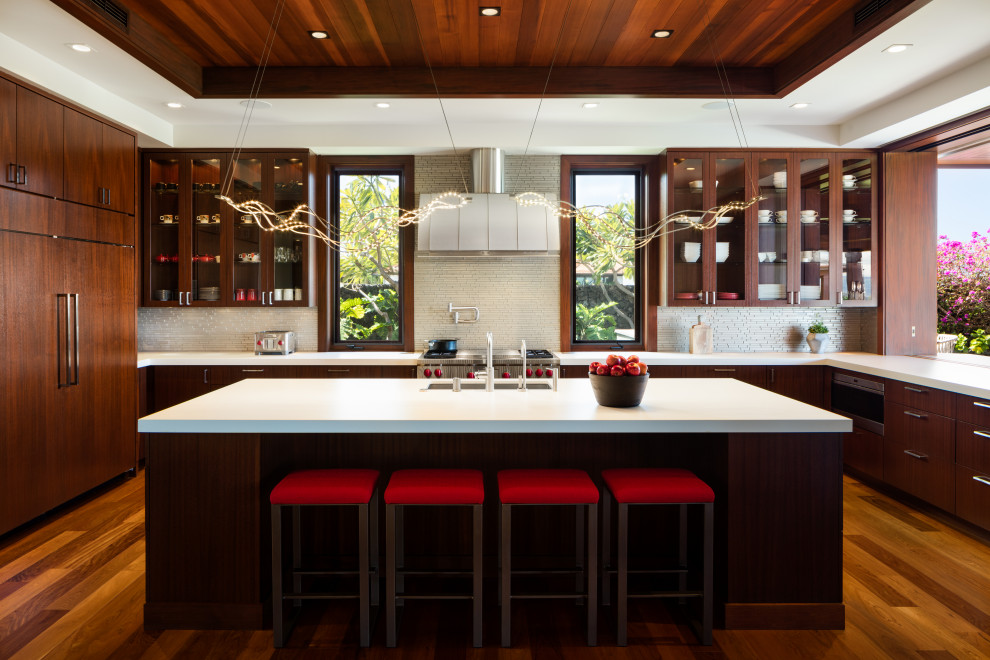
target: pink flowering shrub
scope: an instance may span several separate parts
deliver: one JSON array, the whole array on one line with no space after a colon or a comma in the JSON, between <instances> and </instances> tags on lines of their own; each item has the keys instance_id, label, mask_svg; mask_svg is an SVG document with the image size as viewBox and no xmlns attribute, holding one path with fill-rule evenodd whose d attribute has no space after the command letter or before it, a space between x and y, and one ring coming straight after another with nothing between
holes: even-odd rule
<instances>
[{"instance_id":1,"label":"pink flowering shrub","mask_svg":"<svg viewBox=\"0 0 990 660\"><path fill-rule=\"evenodd\" d=\"M964 335L969 341L960 340L956 349L969 349L975 352L983 352L987 343L983 340L990 329L990 229L986 236L974 231L971 240L966 243L948 240L946 236L941 236L937 248L937 280L938 332L943 333ZM979 339L974 346L972 339Z\"/></svg>"}]
</instances>

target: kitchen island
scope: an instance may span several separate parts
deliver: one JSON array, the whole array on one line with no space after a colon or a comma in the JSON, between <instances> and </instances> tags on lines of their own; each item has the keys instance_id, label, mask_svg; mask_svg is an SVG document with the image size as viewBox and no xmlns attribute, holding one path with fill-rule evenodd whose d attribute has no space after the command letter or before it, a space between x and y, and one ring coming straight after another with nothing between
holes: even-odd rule
<instances>
[{"instance_id":1,"label":"kitchen island","mask_svg":"<svg viewBox=\"0 0 990 660\"><path fill-rule=\"evenodd\" d=\"M270 595L269 490L290 470L306 467L370 467L383 471L383 483L392 470L413 467L474 467L484 471L487 490L485 520L486 557L495 556L497 496L494 477L499 468L568 467L585 469L598 482L601 469L624 466L674 466L692 469L716 492L716 549L715 572L717 624L727 628L842 628L844 621L841 578L841 434L853 428L848 419L731 379L654 379L640 407L624 409L598 407L587 380L560 380L558 391L423 391L424 380L246 380L140 419L139 431L149 433L147 457L147 598L144 621L149 628L264 628ZM560 539L573 539L573 517L561 521L553 512L535 514L528 525L550 539L532 549L533 556L565 554L574 550ZM450 531L407 541L409 554L466 555L467 541ZM313 546L346 551L351 533L316 524ZM641 548L666 546L646 533L657 526L643 524Z\"/></svg>"}]
</instances>

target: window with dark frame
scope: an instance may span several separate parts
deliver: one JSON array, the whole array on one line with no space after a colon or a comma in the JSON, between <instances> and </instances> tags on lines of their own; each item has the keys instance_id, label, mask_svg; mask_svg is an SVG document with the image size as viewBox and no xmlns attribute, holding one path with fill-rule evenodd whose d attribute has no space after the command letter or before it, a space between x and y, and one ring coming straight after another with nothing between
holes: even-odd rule
<instances>
[{"instance_id":1,"label":"window with dark frame","mask_svg":"<svg viewBox=\"0 0 990 660\"><path fill-rule=\"evenodd\" d=\"M395 163L383 158L378 162L347 163L346 159L327 160L327 185L329 217L332 221L334 238L340 240L340 245L329 251L326 326L328 348L344 349L409 350L412 342L412 236L409 229L395 226L396 208L408 208L410 204L407 188L411 175L412 162ZM380 207L391 207L392 210L371 211Z\"/></svg>"},{"instance_id":2,"label":"window with dark frame","mask_svg":"<svg viewBox=\"0 0 990 660\"><path fill-rule=\"evenodd\" d=\"M643 299L644 258L642 249L633 249L637 228L644 226L644 173L642 168L602 168L593 166L573 167L570 174L570 201L575 207L587 209L589 218L601 211L599 220L588 223L578 220L571 221L570 282L570 342L572 347L623 346L644 346Z\"/></svg>"}]
</instances>

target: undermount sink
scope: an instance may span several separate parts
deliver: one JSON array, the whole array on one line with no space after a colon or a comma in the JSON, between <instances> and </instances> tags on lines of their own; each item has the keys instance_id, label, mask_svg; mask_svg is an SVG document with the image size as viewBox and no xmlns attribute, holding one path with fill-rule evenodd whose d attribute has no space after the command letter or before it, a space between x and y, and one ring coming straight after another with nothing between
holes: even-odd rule
<instances>
[{"instance_id":1,"label":"undermount sink","mask_svg":"<svg viewBox=\"0 0 990 660\"><path fill-rule=\"evenodd\" d=\"M461 380L461 390L485 390L485 383L477 381L465 381ZM435 390L452 390L453 386L452 382L432 382L427 385L424 391ZM503 382L494 382L494 390L514 390L518 389L518 382L514 380ZM538 381L536 382L527 382L527 389L532 390L550 390L552 384L548 382Z\"/></svg>"}]
</instances>

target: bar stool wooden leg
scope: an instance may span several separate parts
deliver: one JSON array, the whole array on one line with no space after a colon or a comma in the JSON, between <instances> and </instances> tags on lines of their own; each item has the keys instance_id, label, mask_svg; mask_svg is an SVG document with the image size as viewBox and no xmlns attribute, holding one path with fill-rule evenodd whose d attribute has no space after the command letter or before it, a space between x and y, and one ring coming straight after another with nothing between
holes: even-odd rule
<instances>
[{"instance_id":1,"label":"bar stool wooden leg","mask_svg":"<svg viewBox=\"0 0 990 660\"><path fill-rule=\"evenodd\" d=\"M392 648L396 646L396 525L396 505L386 503L386 633L386 646Z\"/></svg>"},{"instance_id":2,"label":"bar stool wooden leg","mask_svg":"<svg viewBox=\"0 0 990 660\"><path fill-rule=\"evenodd\" d=\"M628 578L628 504L618 503L617 538L617 622L617 646L627 646L627 622Z\"/></svg>"},{"instance_id":3,"label":"bar stool wooden leg","mask_svg":"<svg viewBox=\"0 0 990 660\"><path fill-rule=\"evenodd\" d=\"M501 645L506 648L511 647L511 510L511 505L500 504L501 520L501 581Z\"/></svg>"},{"instance_id":4,"label":"bar stool wooden leg","mask_svg":"<svg viewBox=\"0 0 990 660\"><path fill-rule=\"evenodd\" d=\"M378 606L380 603L380 571L379 546L379 506L378 502L379 496L378 489L376 488L372 497L370 508L370 538L371 554L370 563L372 571L371 578L371 598L370 602L372 606Z\"/></svg>"},{"instance_id":5,"label":"bar stool wooden leg","mask_svg":"<svg viewBox=\"0 0 990 660\"><path fill-rule=\"evenodd\" d=\"M298 594L302 592L302 576L296 573L302 566L301 519L301 506L292 506L292 541L293 591ZM298 607L302 607L302 603L301 599L294 599L293 604Z\"/></svg>"},{"instance_id":6,"label":"bar stool wooden leg","mask_svg":"<svg viewBox=\"0 0 990 660\"><path fill-rule=\"evenodd\" d=\"M473 616L473 645L476 649L483 645L482 622L482 575L483 571L482 560L482 542L483 524L482 505L473 505L473 548L472 577L473 583L472 594Z\"/></svg>"},{"instance_id":7,"label":"bar stool wooden leg","mask_svg":"<svg viewBox=\"0 0 990 660\"><path fill-rule=\"evenodd\" d=\"M284 600L280 597L283 589L282 542L282 529L281 506L272 505L271 510L272 532L272 551L273 603L273 635L275 648L283 648L285 640L284 619Z\"/></svg>"},{"instance_id":8,"label":"bar stool wooden leg","mask_svg":"<svg viewBox=\"0 0 990 660\"><path fill-rule=\"evenodd\" d=\"M602 494L603 499L602 524L602 606L611 606L610 598L611 588L610 572L611 566L610 518L611 516L611 494L608 488L604 488Z\"/></svg>"},{"instance_id":9,"label":"bar stool wooden leg","mask_svg":"<svg viewBox=\"0 0 990 660\"><path fill-rule=\"evenodd\" d=\"M687 508L687 504L679 504L679 566L684 572L680 573L678 579L678 586L680 591L684 592L687 588ZM684 605L687 599L682 597L678 599L679 604Z\"/></svg>"},{"instance_id":10,"label":"bar stool wooden leg","mask_svg":"<svg viewBox=\"0 0 990 660\"><path fill-rule=\"evenodd\" d=\"M585 556L584 539L584 512L580 506L575 506L575 567L579 569L575 577L575 591L580 593L584 591L585 577L585 565L584 560ZM579 605L581 601L579 597L577 601Z\"/></svg>"},{"instance_id":11,"label":"bar stool wooden leg","mask_svg":"<svg viewBox=\"0 0 990 660\"><path fill-rule=\"evenodd\" d=\"M713 644L713 547L714 507L713 503L704 503L704 569L703 588L704 592L702 644L709 646Z\"/></svg>"},{"instance_id":12,"label":"bar stool wooden leg","mask_svg":"<svg viewBox=\"0 0 990 660\"><path fill-rule=\"evenodd\" d=\"M587 547L588 556L587 563L588 568L587 589L587 606L588 610L587 627L588 646L597 646L597 601L598 577L597 573L598 559L597 555L598 523L598 504L588 504Z\"/></svg>"},{"instance_id":13,"label":"bar stool wooden leg","mask_svg":"<svg viewBox=\"0 0 990 660\"><path fill-rule=\"evenodd\" d=\"M361 578L359 580L359 614L360 644L363 648L370 646L370 612L369 601L370 597L369 590L370 586L368 577L369 575L369 531L368 504L359 504L358 508L359 522L359 570Z\"/></svg>"}]
</instances>

